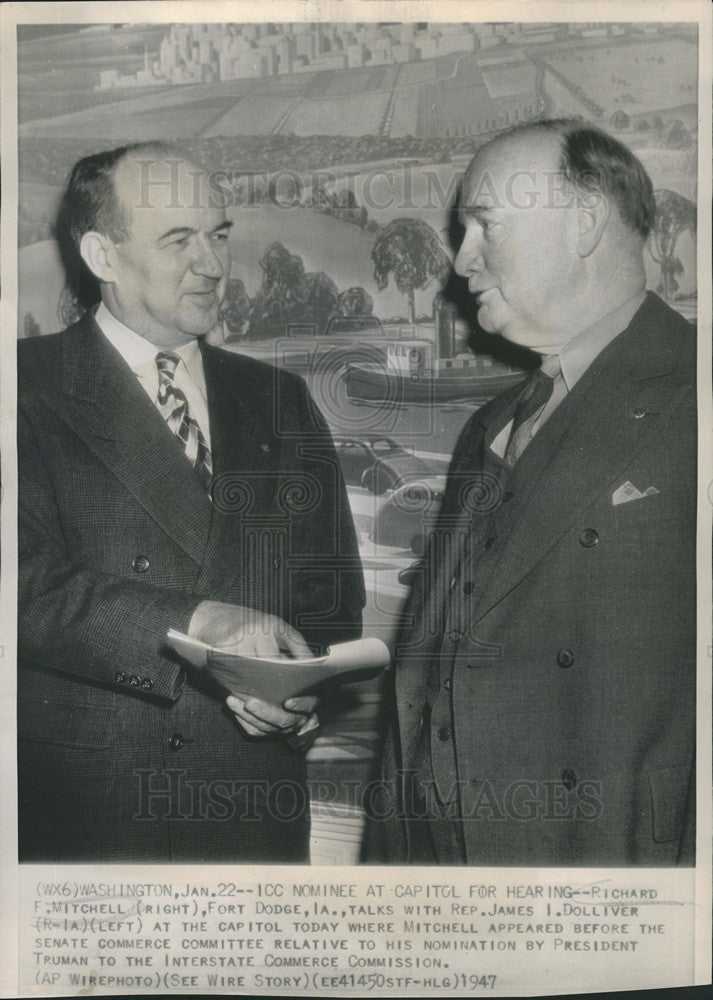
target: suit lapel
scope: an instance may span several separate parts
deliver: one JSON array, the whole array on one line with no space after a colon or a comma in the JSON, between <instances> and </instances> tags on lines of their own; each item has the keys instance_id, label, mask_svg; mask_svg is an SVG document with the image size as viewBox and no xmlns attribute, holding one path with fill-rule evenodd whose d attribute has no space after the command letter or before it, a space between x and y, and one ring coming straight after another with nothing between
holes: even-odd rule
<instances>
[{"instance_id":1,"label":"suit lapel","mask_svg":"<svg viewBox=\"0 0 713 1000\"><path fill-rule=\"evenodd\" d=\"M245 528L259 517L268 523L270 499L277 486L277 441L274 434L271 394L267 397L252 381L249 367L241 357L201 342L201 349L209 409L214 482L213 489L214 507L205 559L197 584L197 589L223 595L225 599L246 600L248 582L243 578L252 572L246 564L247 553Z\"/></svg>"},{"instance_id":2,"label":"suit lapel","mask_svg":"<svg viewBox=\"0 0 713 1000\"><path fill-rule=\"evenodd\" d=\"M413 617L400 636L395 651L401 667L394 676L401 723L403 762L409 762L415 750L419 734L418 727L410 724L409 713L414 705L421 706L427 688L429 669L438 659L442 642L445 606L450 590L450 583L463 541L473 523L473 511L462 502L464 491L486 469L486 441L510 419L523 385L518 385L492 400L474 415L458 445L448 476L448 487L436 529L430 536L428 551L421 571L422 575L409 599L405 614Z\"/></svg>"},{"instance_id":3,"label":"suit lapel","mask_svg":"<svg viewBox=\"0 0 713 1000\"><path fill-rule=\"evenodd\" d=\"M603 352L535 438L512 473L510 482L514 496L512 513L513 528L475 613L476 622L515 588L599 496L612 489L635 455L651 440L661 422L690 387L690 382L677 374L675 348L659 330L645 326L652 304L649 298L628 329Z\"/></svg>"},{"instance_id":4,"label":"suit lapel","mask_svg":"<svg viewBox=\"0 0 713 1000\"><path fill-rule=\"evenodd\" d=\"M269 403L251 383L239 356L201 342L201 352L207 391L214 469L217 475L225 475L255 468L261 468L265 463L265 442L260 432L269 422Z\"/></svg>"},{"instance_id":5,"label":"suit lapel","mask_svg":"<svg viewBox=\"0 0 713 1000\"><path fill-rule=\"evenodd\" d=\"M91 316L87 316L64 334L62 362L62 400L59 413L171 538L197 563L201 562L206 546L211 516L211 504L193 471L178 440L170 431L132 372L115 349L102 335Z\"/></svg>"}]
</instances>

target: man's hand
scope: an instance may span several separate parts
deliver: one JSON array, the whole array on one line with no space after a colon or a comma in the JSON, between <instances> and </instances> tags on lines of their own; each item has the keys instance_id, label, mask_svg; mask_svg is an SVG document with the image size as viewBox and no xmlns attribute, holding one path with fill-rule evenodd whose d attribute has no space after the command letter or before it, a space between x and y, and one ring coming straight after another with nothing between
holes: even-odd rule
<instances>
[{"instance_id":1,"label":"man's hand","mask_svg":"<svg viewBox=\"0 0 713 1000\"><path fill-rule=\"evenodd\" d=\"M300 633L280 618L243 606L214 601L204 601L195 610L188 627L188 635L227 652L248 656L277 658L285 653L297 658L312 657L312 652ZM308 696L290 699L281 707L251 696L230 695L225 702L247 734L254 736L281 734L288 736L305 735L319 725L315 710L318 699Z\"/></svg>"},{"instance_id":2,"label":"man's hand","mask_svg":"<svg viewBox=\"0 0 713 1000\"><path fill-rule=\"evenodd\" d=\"M312 696L306 696L288 699L282 708L253 697L232 695L227 698L226 703L245 732L252 736L265 736L277 734L288 736L306 735L319 724L316 712L317 699Z\"/></svg>"},{"instance_id":3,"label":"man's hand","mask_svg":"<svg viewBox=\"0 0 713 1000\"><path fill-rule=\"evenodd\" d=\"M204 601L195 609L188 627L188 635L227 652L256 657L278 657L284 653L296 658L312 657L312 652L300 633L278 617L243 606L215 601Z\"/></svg>"}]
</instances>

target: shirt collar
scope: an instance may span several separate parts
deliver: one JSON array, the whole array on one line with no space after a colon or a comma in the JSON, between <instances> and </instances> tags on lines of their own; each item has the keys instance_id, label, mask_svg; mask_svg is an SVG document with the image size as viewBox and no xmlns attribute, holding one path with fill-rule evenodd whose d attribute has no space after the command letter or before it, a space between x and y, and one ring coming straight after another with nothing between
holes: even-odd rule
<instances>
[{"instance_id":1,"label":"shirt collar","mask_svg":"<svg viewBox=\"0 0 713 1000\"><path fill-rule=\"evenodd\" d=\"M158 347L126 326L111 313L102 301L95 314L95 321L104 335L121 355L132 370L148 364L153 364L159 351ZM184 363L191 374L195 376L202 368L199 345L197 339L192 339L186 344L172 350Z\"/></svg>"},{"instance_id":2,"label":"shirt collar","mask_svg":"<svg viewBox=\"0 0 713 1000\"><path fill-rule=\"evenodd\" d=\"M158 351L156 346L126 326L111 313L102 301L95 314L95 320L101 331L132 369L148 363L153 362Z\"/></svg>"},{"instance_id":3,"label":"shirt collar","mask_svg":"<svg viewBox=\"0 0 713 1000\"><path fill-rule=\"evenodd\" d=\"M569 392L606 346L628 326L647 295L644 288L637 293L566 343L559 354L560 367L566 388Z\"/></svg>"}]
</instances>

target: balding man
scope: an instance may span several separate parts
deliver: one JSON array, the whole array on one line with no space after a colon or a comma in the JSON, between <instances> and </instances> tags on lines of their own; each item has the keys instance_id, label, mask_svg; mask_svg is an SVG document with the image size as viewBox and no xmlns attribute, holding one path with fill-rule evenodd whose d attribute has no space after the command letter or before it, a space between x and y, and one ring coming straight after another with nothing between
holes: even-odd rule
<instances>
[{"instance_id":1,"label":"balding man","mask_svg":"<svg viewBox=\"0 0 713 1000\"><path fill-rule=\"evenodd\" d=\"M651 183L641 163L619 141L579 120L555 120L515 128L490 141L472 160L464 180L459 211L464 233L454 269L468 281L481 327L533 352L538 367L525 383L491 401L468 421L454 452L441 518L410 600L409 621L397 649L396 718L387 744L381 795L372 795L367 853L372 860L473 865L693 865L694 856L696 412L695 329L646 288L642 252L656 212Z\"/></svg>"},{"instance_id":2,"label":"balding man","mask_svg":"<svg viewBox=\"0 0 713 1000\"><path fill-rule=\"evenodd\" d=\"M58 225L65 252L98 283L99 306L60 334L21 343L18 357L19 551L19 848L21 861L308 861L309 815L304 749L317 724L314 698L298 698L281 705L221 694L195 684L165 644L169 627L230 651L261 655L309 655L312 648L359 635L364 593L352 520L329 433L300 378L207 345L203 337L216 325L230 262L227 214L203 170L169 147L149 143L88 156L73 167Z\"/></svg>"}]
</instances>

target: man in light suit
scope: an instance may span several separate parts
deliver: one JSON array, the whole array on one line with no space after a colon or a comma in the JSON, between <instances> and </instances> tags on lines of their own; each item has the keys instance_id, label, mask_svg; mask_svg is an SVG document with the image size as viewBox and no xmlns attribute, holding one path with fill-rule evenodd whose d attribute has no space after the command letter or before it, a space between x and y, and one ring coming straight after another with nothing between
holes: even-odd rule
<instances>
[{"instance_id":1,"label":"man in light suit","mask_svg":"<svg viewBox=\"0 0 713 1000\"><path fill-rule=\"evenodd\" d=\"M18 361L19 549L19 674L18 689L19 853L25 861L308 861L309 827L305 750L317 726L314 697L292 699L283 706L209 689L189 674L165 643L169 627L215 646L248 654L305 656L314 648L359 635L364 591L351 515L331 438L301 379L258 362L212 348L202 339L216 324L229 266L228 219L204 172L175 150L155 143L88 156L72 170L60 217L60 229L100 287L101 304L60 334L21 342Z\"/></svg>"},{"instance_id":2,"label":"man in light suit","mask_svg":"<svg viewBox=\"0 0 713 1000\"><path fill-rule=\"evenodd\" d=\"M366 854L373 861L483 865L690 865L694 862L696 437L695 331L683 318L646 289L642 251L656 212L651 182L639 161L620 142L581 121L564 119L517 127L489 142L471 161L462 190L460 217L464 232L454 269L468 281L481 327L533 352L541 364L524 385L508 391L472 415L456 446L441 516L407 609L408 620L396 651L396 717L387 742L382 781L372 788Z\"/></svg>"}]
</instances>

